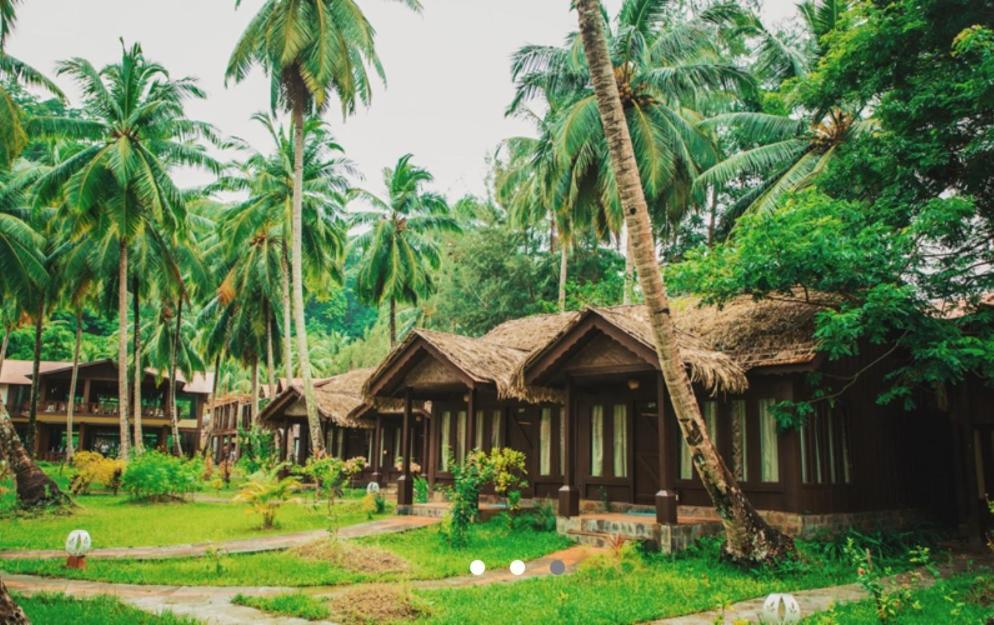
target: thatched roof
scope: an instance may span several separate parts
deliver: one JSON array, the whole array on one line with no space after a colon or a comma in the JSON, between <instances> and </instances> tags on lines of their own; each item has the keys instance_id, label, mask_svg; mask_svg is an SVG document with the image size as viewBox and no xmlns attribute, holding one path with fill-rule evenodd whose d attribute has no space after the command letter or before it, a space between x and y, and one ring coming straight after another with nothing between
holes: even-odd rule
<instances>
[{"instance_id":1,"label":"thatched roof","mask_svg":"<svg viewBox=\"0 0 994 625\"><path fill-rule=\"evenodd\" d=\"M363 399L362 388L373 369L354 369L346 373L314 381L315 391L320 417L340 427L355 428L371 428L371 423L360 418L371 408L371 404ZM260 420L265 423L279 419L284 415L285 411L303 398L303 384L295 380L271 402L260 414ZM380 412L398 412L403 409L399 402L389 402L378 407Z\"/></svg>"}]
</instances>

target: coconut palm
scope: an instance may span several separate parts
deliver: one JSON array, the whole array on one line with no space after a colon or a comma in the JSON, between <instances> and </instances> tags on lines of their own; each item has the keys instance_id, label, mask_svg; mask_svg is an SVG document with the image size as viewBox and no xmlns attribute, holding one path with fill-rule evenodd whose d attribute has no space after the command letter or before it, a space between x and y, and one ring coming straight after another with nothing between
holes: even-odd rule
<instances>
[{"instance_id":1,"label":"coconut palm","mask_svg":"<svg viewBox=\"0 0 994 625\"><path fill-rule=\"evenodd\" d=\"M325 110L333 94L337 94L344 115L353 112L358 102L367 103L371 95L370 67L383 78L382 68L375 51L373 29L355 0L266 0L237 43L228 64L226 79L242 80L253 65L259 64L270 76L271 107L290 110L294 132L294 177L291 226L291 265L294 323L312 447L316 455L324 451L309 358L303 298L302 240L304 120L308 112ZM414 10L420 10L419 0L401 0Z\"/></svg>"},{"instance_id":2,"label":"coconut palm","mask_svg":"<svg viewBox=\"0 0 994 625\"><path fill-rule=\"evenodd\" d=\"M390 342L395 345L397 339L396 308L397 303L415 304L432 293L435 287L431 272L440 266L440 251L436 237L440 232L459 232L459 225L449 214L448 205L442 196L424 190L424 186L434 179L428 171L413 164L411 153L401 157L393 168L386 168L383 175L388 194L384 200L364 190L356 194L370 203L370 208L354 212L354 223L360 228L365 228L352 242L362 253L357 269L356 292L364 301L389 305Z\"/></svg>"},{"instance_id":3,"label":"coconut palm","mask_svg":"<svg viewBox=\"0 0 994 625\"><path fill-rule=\"evenodd\" d=\"M724 526L726 538L724 552L735 561L754 564L776 561L793 552L793 541L768 525L754 509L720 456L708 433L688 375L679 351L665 286L658 266L648 206L624 105L605 32L605 25L598 0L577 0L581 36L595 91L598 109L610 150L610 161L617 183L640 281L650 317L659 364L684 438L690 447L694 464Z\"/></svg>"},{"instance_id":4,"label":"coconut palm","mask_svg":"<svg viewBox=\"0 0 994 625\"><path fill-rule=\"evenodd\" d=\"M66 199L80 215L80 235L116 242L116 249L102 248L117 259L118 356L121 457L126 458L129 452L128 433L127 326L127 301L129 281L129 253L143 253L135 243L183 228L185 211L184 199L168 173L171 165L188 165L218 169L217 165L194 140L217 138L209 125L184 119L184 104L187 99L205 97L191 78L173 79L164 67L147 59L137 43L129 48L122 45L121 60L98 71L88 60L77 58L60 63L59 74L73 76L83 91L85 119L43 117L32 120L32 129L74 137L86 146L55 167L37 182L41 200L65 193Z\"/></svg>"}]
</instances>

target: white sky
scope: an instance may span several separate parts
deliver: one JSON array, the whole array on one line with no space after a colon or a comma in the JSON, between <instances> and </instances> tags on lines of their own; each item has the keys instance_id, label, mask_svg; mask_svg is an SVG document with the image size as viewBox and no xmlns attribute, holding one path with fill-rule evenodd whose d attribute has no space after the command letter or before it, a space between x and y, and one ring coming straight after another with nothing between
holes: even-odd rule
<instances>
[{"instance_id":1,"label":"white sky","mask_svg":"<svg viewBox=\"0 0 994 625\"><path fill-rule=\"evenodd\" d=\"M409 151L436 176L436 188L454 200L466 192L483 193L486 170L484 159L503 138L531 131L527 123L504 117L503 112L513 94L509 60L513 51L526 43L559 44L577 25L568 0L423 0L423 15L413 14L399 3L382 0L359 0L378 33L377 48L386 71L388 85L377 85L371 106L345 121L334 108L324 116L333 125L335 136L366 177L363 186L381 192L381 170ZM142 43L146 56L166 66L174 76L195 76L207 93L208 99L188 104L189 117L211 122L227 134L241 137L260 150L270 148L265 133L248 117L269 107L268 82L258 70L241 84L224 87L224 68L233 45L262 0L245 0L236 13L233 0L24 0L18 7L18 23L6 50L53 77L56 61L76 56L86 57L98 67L116 60L120 54L119 38ZM795 14L794 1L763 0L764 19L774 23ZM204 182L205 176L184 172L178 175L180 185ZM75 103L77 91L62 77L58 81ZM604 0L613 16L622 0Z\"/></svg>"}]
</instances>

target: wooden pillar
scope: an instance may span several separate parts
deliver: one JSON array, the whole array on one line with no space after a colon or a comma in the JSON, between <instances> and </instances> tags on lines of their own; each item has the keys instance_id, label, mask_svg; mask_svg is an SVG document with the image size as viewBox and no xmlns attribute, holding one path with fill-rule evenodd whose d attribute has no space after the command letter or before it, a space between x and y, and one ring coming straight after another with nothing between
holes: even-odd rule
<instances>
[{"instance_id":1,"label":"wooden pillar","mask_svg":"<svg viewBox=\"0 0 994 625\"><path fill-rule=\"evenodd\" d=\"M676 524L678 519L678 499L675 488L675 466L671 454L675 446L673 438L671 424L667 418L666 406L669 399L666 390L665 382L661 374L656 378L657 398L658 459L659 489L655 496L656 515L657 523L664 524Z\"/></svg>"},{"instance_id":2,"label":"wooden pillar","mask_svg":"<svg viewBox=\"0 0 994 625\"><path fill-rule=\"evenodd\" d=\"M473 387L469 389L467 407L467 419L465 449L467 450L467 454L473 450L475 442L475 425L476 399L476 389Z\"/></svg>"},{"instance_id":3,"label":"wooden pillar","mask_svg":"<svg viewBox=\"0 0 994 625\"><path fill-rule=\"evenodd\" d=\"M426 439L427 455L425 461L427 464L425 470L430 487L434 488L436 477L436 467L438 463L436 438L438 438L438 427L436 417L438 407L433 404L431 408L431 414L426 415Z\"/></svg>"},{"instance_id":4,"label":"wooden pillar","mask_svg":"<svg viewBox=\"0 0 994 625\"><path fill-rule=\"evenodd\" d=\"M380 484L382 477L381 467L382 461L382 416L377 413L375 424L375 428L373 436L373 451L371 460L372 476L372 480Z\"/></svg>"},{"instance_id":5,"label":"wooden pillar","mask_svg":"<svg viewBox=\"0 0 994 625\"><path fill-rule=\"evenodd\" d=\"M74 414L90 414L90 402L91 380L88 378L82 381L82 409L77 408Z\"/></svg>"},{"instance_id":6,"label":"wooden pillar","mask_svg":"<svg viewBox=\"0 0 994 625\"><path fill-rule=\"evenodd\" d=\"M75 449L77 451L86 451L86 442L85 438L86 434L86 427L85 423L81 423L75 428L78 436L78 444Z\"/></svg>"},{"instance_id":7,"label":"wooden pillar","mask_svg":"<svg viewBox=\"0 0 994 625\"><path fill-rule=\"evenodd\" d=\"M281 453L281 461L287 461L289 452L289 423L284 419L282 430Z\"/></svg>"},{"instance_id":8,"label":"wooden pillar","mask_svg":"<svg viewBox=\"0 0 994 625\"><path fill-rule=\"evenodd\" d=\"M401 435L402 472L397 481L397 506L410 506L413 502L413 484L410 470L411 466L411 442L410 438L412 421L412 405L411 392L409 388L405 390L403 419Z\"/></svg>"},{"instance_id":9,"label":"wooden pillar","mask_svg":"<svg viewBox=\"0 0 994 625\"><path fill-rule=\"evenodd\" d=\"M421 450L419 461L421 465L422 475L426 474L428 466L427 466L429 450L429 420L427 415L422 414L420 420L422 433Z\"/></svg>"},{"instance_id":10,"label":"wooden pillar","mask_svg":"<svg viewBox=\"0 0 994 625\"><path fill-rule=\"evenodd\" d=\"M576 475L576 436L574 419L573 388L573 380L568 377L566 387L566 395L563 407L563 417L562 422L564 429L565 446L563 461L564 465L563 478L564 482L558 493L558 515L565 517L579 516L579 492L575 481Z\"/></svg>"}]
</instances>

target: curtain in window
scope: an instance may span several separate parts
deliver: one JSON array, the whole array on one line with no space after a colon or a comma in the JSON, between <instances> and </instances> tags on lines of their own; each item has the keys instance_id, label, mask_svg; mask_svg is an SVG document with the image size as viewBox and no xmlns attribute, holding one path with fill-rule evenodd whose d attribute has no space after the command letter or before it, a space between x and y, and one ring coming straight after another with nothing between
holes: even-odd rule
<instances>
[{"instance_id":1,"label":"curtain in window","mask_svg":"<svg viewBox=\"0 0 994 625\"><path fill-rule=\"evenodd\" d=\"M628 414L626 405L615 405L613 411L613 473L615 477L628 477Z\"/></svg>"},{"instance_id":2,"label":"curtain in window","mask_svg":"<svg viewBox=\"0 0 994 625\"><path fill-rule=\"evenodd\" d=\"M539 471L540 475L546 476L551 474L552 415L551 408L546 407L541 409L539 463L540 466Z\"/></svg>"},{"instance_id":3,"label":"curtain in window","mask_svg":"<svg viewBox=\"0 0 994 625\"><path fill-rule=\"evenodd\" d=\"M466 411L459 411L457 418L457 436L456 445L458 462L463 463L466 457L466 444L467 422L467 415Z\"/></svg>"},{"instance_id":4,"label":"curtain in window","mask_svg":"<svg viewBox=\"0 0 994 625\"><path fill-rule=\"evenodd\" d=\"M485 412L481 410L476 412L474 436L475 434L475 449L480 449L481 451L484 447L484 432Z\"/></svg>"},{"instance_id":5,"label":"curtain in window","mask_svg":"<svg viewBox=\"0 0 994 625\"><path fill-rule=\"evenodd\" d=\"M748 435L746 402L742 400L736 400L731 403L733 436L733 461L737 480L743 482L748 482Z\"/></svg>"},{"instance_id":6,"label":"curtain in window","mask_svg":"<svg viewBox=\"0 0 994 625\"><path fill-rule=\"evenodd\" d=\"M717 402L713 401L705 401L703 404L703 414L709 437L717 449L718 446L717 407Z\"/></svg>"},{"instance_id":7,"label":"curtain in window","mask_svg":"<svg viewBox=\"0 0 994 625\"><path fill-rule=\"evenodd\" d=\"M559 453L559 471L560 475L565 475L565 457L566 435L566 425L565 421L566 415L566 411L561 409L559 412L559 423L560 427L559 432L560 436Z\"/></svg>"},{"instance_id":8,"label":"curtain in window","mask_svg":"<svg viewBox=\"0 0 994 625\"><path fill-rule=\"evenodd\" d=\"M591 421L591 447L590 470L591 476L598 477L603 476L604 430L604 408L601 404L592 406Z\"/></svg>"},{"instance_id":9,"label":"curtain in window","mask_svg":"<svg viewBox=\"0 0 994 625\"><path fill-rule=\"evenodd\" d=\"M828 447L829 469L829 478L831 484L838 484L838 475L836 455L836 437L835 433L836 423L836 414L834 410L829 409L827 420L828 434L827 433Z\"/></svg>"},{"instance_id":10,"label":"curtain in window","mask_svg":"<svg viewBox=\"0 0 994 625\"><path fill-rule=\"evenodd\" d=\"M402 425L396 428L394 435L394 463L396 464L398 460L402 458L403 454L401 450L402 438Z\"/></svg>"},{"instance_id":11,"label":"curtain in window","mask_svg":"<svg viewBox=\"0 0 994 625\"><path fill-rule=\"evenodd\" d=\"M373 430L368 430L367 433L368 450L367 451L367 463L370 467L372 465L373 455L373 448L374 440L375 436Z\"/></svg>"},{"instance_id":12,"label":"curtain in window","mask_svg":"<svg viewBox=\"0 0 994 625\"><path fill-rule=\"evenodd\" d=\"M499 448L503 445L502 434L502 410L494 410L492 416L492 421L491 425L492 431L492 448Z\"/></svg>"},{"instance_id":13,"label":"curtain in window","mask_svg":"<svg viewBox=\"0 0 994 625\"><path fill-rule=\"evenodd\" d=\"M843 471L843 479L845 484L851 484L851 468L849 452L848 424L845 415L839 415L841 423L841 435Z\"/></svg>"},{"instance_id":14,"label":"curtain in window","mask_svg":"<svg viewBox=\"0 0 994 625\"><path fill-rule=\"evenodd\" d=\"M762 482L779 482L779 464L777 424L772 411L772 407L775 400L771 399L759 399L760 435L760 446L761 478Z\"/></svg>"},{"instance_id":15,"label":"curtain in window","mask_svg":"<svg viewBox=\"0 0 994 625\"><path fill-rule=\"evenodd\" d=\"M344 446L345 434L346 434L344 429L338 429L337 450L337 457L344 460Z\"/></svg>"},{"instance_id":16,"label":"curtain in window","mask_svg":"<svg viewBox=\"0 0 994 625\"><path fill-rule=\"evenodd\" d=\"M450 457L452 456L451 435L451 413L445 410L442 414L441 425L440 423L441 431L440 462L439 467L441 471L446 472L449 470Z\"/></svg>"}]
</instances>

